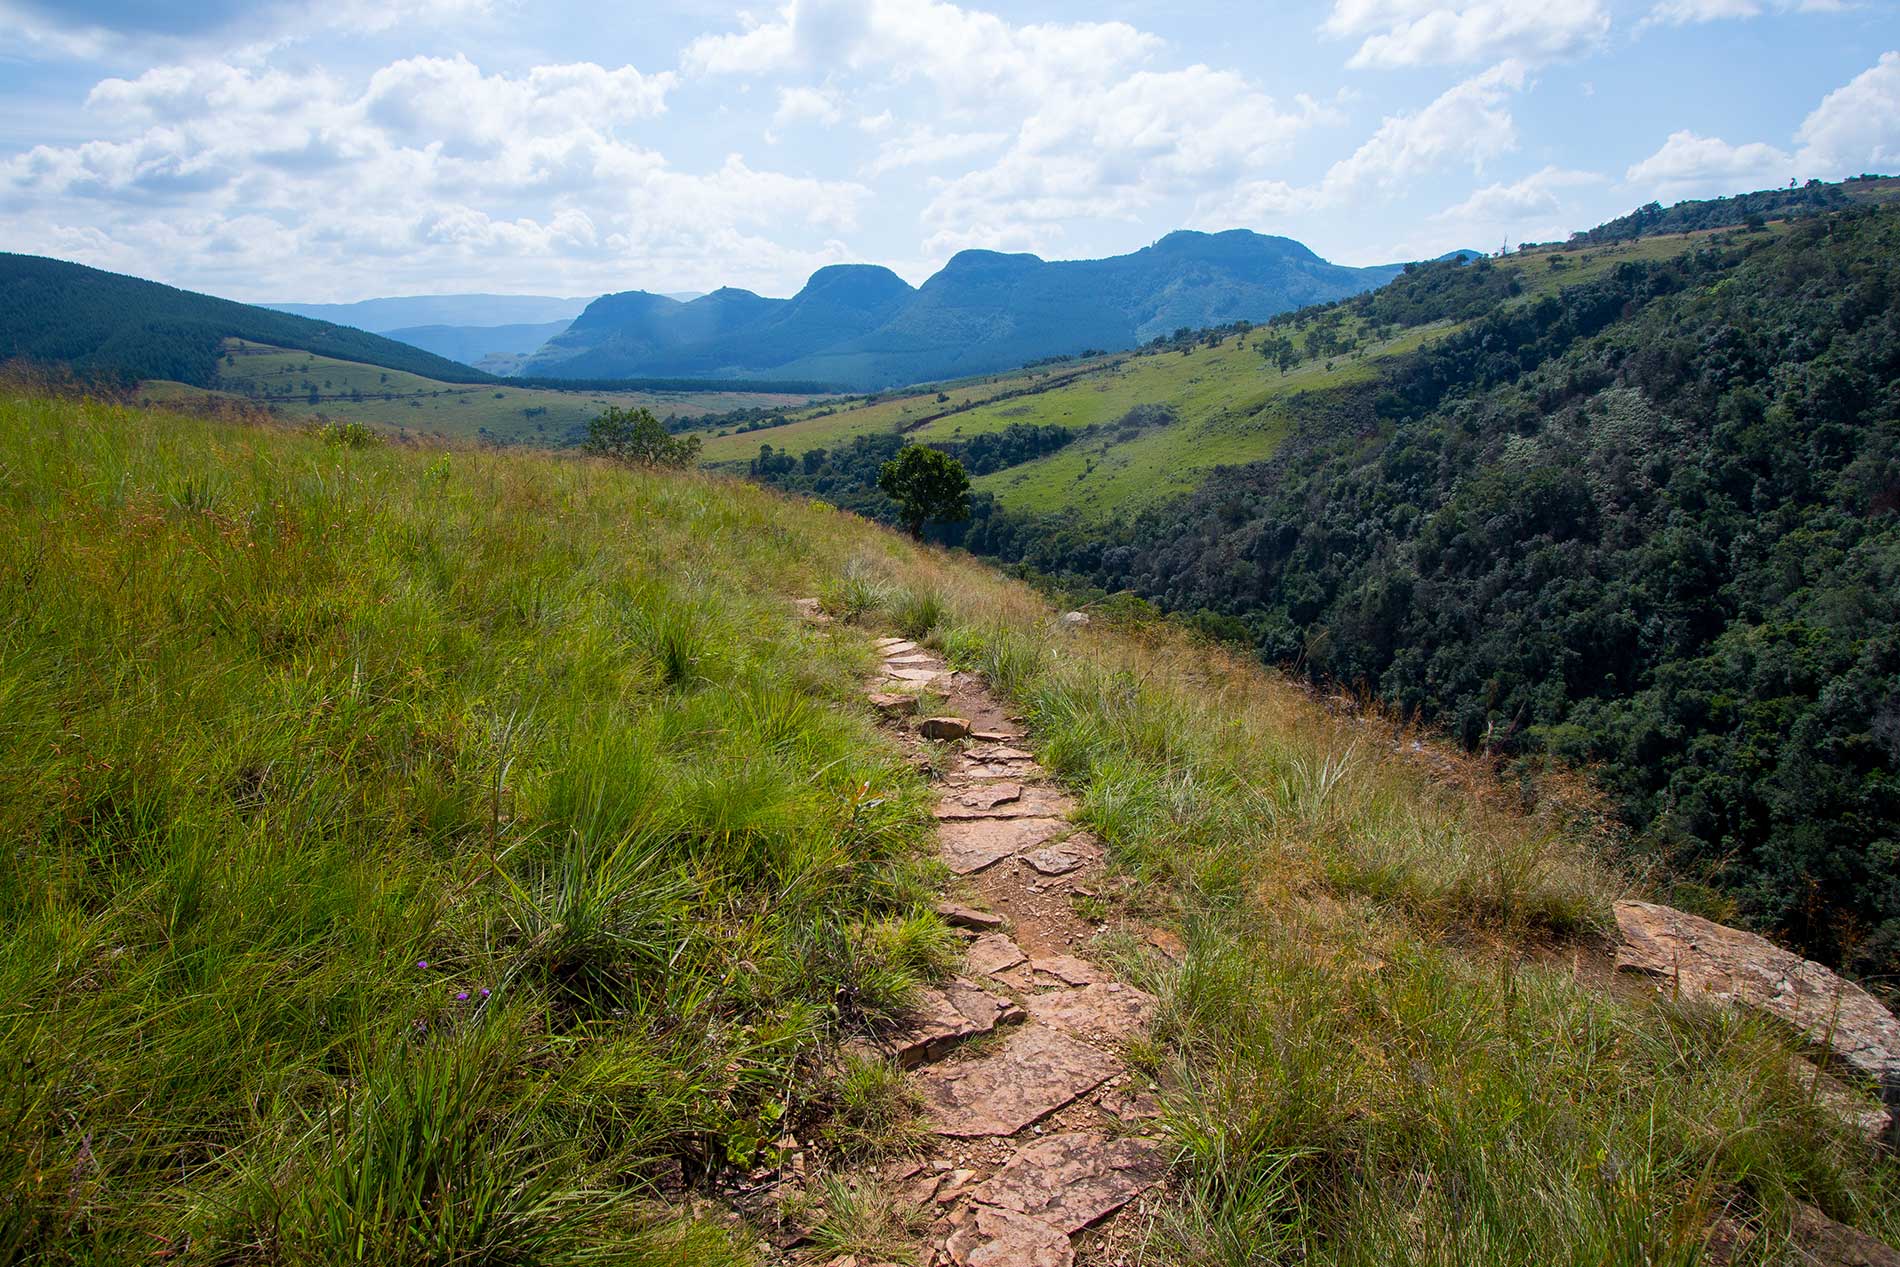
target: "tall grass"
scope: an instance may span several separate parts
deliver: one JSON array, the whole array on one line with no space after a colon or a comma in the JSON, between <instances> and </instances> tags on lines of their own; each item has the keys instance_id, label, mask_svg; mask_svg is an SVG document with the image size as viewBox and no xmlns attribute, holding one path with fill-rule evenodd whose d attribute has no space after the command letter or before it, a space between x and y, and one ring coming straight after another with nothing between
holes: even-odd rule
<instances>
[{"instance_id":1,"label":"tall grass","mask_svg":"<svg viewBox=\"0 0 1900 1267\"><path fill-rule=\"evenodd\" d=\"M867 536L859 525L724 483L641 476L586 463L422 452L70 402L7 400L0 411L0 1032L0 1261L126 1263L161 1250L182 1261L530 1262L685 1252L727 1262L729 1241L627 1213L664 1188L745 1166L828 1095L819 1071L833 1042L946 966L920 850L930 825L918 779L871 727L854 694L868 655L855 635L818 635L795 622L787 599L827 577Z\"/></svg>"},{"instance_id":2,"label":"tall grass","mask_svg":"<svg viewBox=\"0 0 1900 1267\"><path fill-rule=\"evenodd\" d=\"M1283 680L1161 624L1067 631L1029 590L836 513L728 483L528 456L425 452L73 403L0 405L0 1262L412 1262L743 1262L746 1236L680 1215L682 1191L765 1160L788 1127L846 1162L911 1144L915 1106L888 1068L832 1059L833 1045L952 964L957 944L930 912L927 793L855 697L873 662L860 629L798 625L786 599L815 593L835 616L933 641L1009 695L1110 851L1121 929L1098 948L1164 999L1154 1041L1137 1054L1162 1083L1163 1129L1182 1163L1149 1263L1695 1263L1716 1211L1754 1227L1743 1261L1785 1262L1789 1203L1800 1199L1890 1238L1900 1234L1900 1177L1824 1106L1785 1034L1605 979L1599 938L1623 881L1568 819L1526 815L1477 771L1419 765L1389 727L1332 716ZM823 1240L841 1252L894 1253L910 1230L874 1189L834 1185ZM1179 963L1142 948L1151 923L1184 937Z\"/></svg>"}]
</instances>

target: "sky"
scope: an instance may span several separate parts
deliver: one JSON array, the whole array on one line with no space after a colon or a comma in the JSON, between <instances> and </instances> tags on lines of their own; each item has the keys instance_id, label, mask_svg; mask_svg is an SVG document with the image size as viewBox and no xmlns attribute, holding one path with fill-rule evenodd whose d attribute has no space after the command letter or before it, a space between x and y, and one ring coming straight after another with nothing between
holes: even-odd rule
<instances>
[{"instance_id":1,"label":"sky","mask_svg":"<svg viewBox=\"0 0 1900 1267\"><path fill-rule=\"evenodd\" d=\"M696 0L631 0L599 6L539 0L198 0L0 0L0 249L55 256L248 301L316 301L463 291L566 295L740 287L782 297L827 263L880 262L917 284L966 247L1083 259L1135 250L1176 229L1247 229L1299 239L1330 260L1362 266L1562 237L1641 205L1900 168L1900 0L1317 0L1313 3L1097 0L794 0L743 7Z\"/></svg>"}]
</instances>

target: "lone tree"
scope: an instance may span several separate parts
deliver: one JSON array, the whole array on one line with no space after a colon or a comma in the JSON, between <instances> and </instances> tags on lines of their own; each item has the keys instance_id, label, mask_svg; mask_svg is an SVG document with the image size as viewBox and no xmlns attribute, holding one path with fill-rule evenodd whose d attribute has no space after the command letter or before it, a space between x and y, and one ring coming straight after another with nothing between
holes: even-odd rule
<instances>
[{"instance_id":1,"label":"lone tree","mask_svg":"<svg viewBox=\"0 0 1900 1267\"><path fill-rule=\"evenodd\" d=\"M925 521L958 522L969 517L969 477L961 462L940 450L918 445L908 445L880 467L878 487L899 505L901 523L914 538L920 539Z\"/></svg>"},{"instance_id":2,"label":"lone tree","mask_svg":"<svg viewBox=\"0 0 1900 1267\"><path fill-rule=\"evenodd\" d=\"M685 467L699 456L701 442L697 436L673 436L650 410L643 408L625 409L613 406L589 423L583 447L587 452L626 463L655 467Z\"/></svg>"}]
</instances>

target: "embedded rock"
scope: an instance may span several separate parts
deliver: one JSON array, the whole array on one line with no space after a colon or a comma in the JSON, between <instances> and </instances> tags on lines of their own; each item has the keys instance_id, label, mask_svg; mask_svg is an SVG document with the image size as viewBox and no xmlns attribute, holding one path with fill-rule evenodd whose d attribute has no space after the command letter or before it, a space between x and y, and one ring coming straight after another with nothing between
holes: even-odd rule
<instances>
[{"instance_id":1,"label":"embedded rock","mask_svg":"<svg viewBox=\"0 0 1900 1267\"><path fill-rule=\"evenodd\" d=\"M1830 1218L1814 1207L1796 1202L1791 1231L1804 1263L1820 1264L1824 1267L1900 1267L1900 1252L1884 1242Z\"/></svg>"},{"instance_id":2,"label":"embedded rock","mask_svg":"<svg viewBox=\"0 0 1900 1267\"><path fill-rule=\"evenodd\" d=\"M984 819L944 822L939 827L940 852L947 866L958 874L971 874L1024 849L1034 847L1067 830L1067 825L1060 819Z\"/></svg>"},{"instance_id":3,"label":"embedded rock","mask_svg":"<svg viewBox=\"0 0 1900 1267\"><path fill-rule=\"evenodd\" d=\"M963 1224L951 1232L944 1247L955 1267L1072 1267L1074 1256L1067 1234L1041 1221L1007 1210L977 1205Z\"/></svg>"},{"instance_id":4,"label":"embedded rock","mask_svg":"<svg viewBox=\"0 0 1900 1267\"><path fill-rule=\"evenodd\" d=\"M990 993L968 979L959 977L940 987L927 987L919 991L911 1013L895 1028L877 1036L880 1046L906 1068L940 1057L960 1040L989 1032L1008 1018L1014 1009L1008 1001Z\"/></svg>"},{"instance_id":5,"label":"embedded rock","mask_svg":"<svg viewBox=\"0 0 1900 1267\"><path fill-rule=\"evenodd\" d=\"M952 926L981 930L1001 929L1006 920L996 914L953 902L942 902L935 907L936 913Z\"/></svg>"},{"instance_id":6,"label":"embedded rock","mask_svg":"<svg viewBox=\"0 0 1900 1267\"><path fill-rule=\"evenodd\" d=\"M1819 964L1777 947L1760 937L1665 906L1635 901L1619 901L1614 906L1619 934L1616 968L1653 975L1684 997L1751 1007L1781 1019L1813 1042L1827 1045L1836 1058L1874 1083L1888 1106L1900 1105L1900 1021L1868 993Z\"/></svg>"},{"instance_id":7,"label":"embedded rock","mask_svg":"<svg viewBox=\"0 0 1900 1267\"><path fill-rule=\"evenodd\" d=\"M1098 982L1082 987L1039 994L1027 1000L1029 1011L1034 1018L1087 1037L1116 1040L1128 1037L1152 1022L1157 1006L1155 997L1134 987L1112 982Z\"/></svg>"},{"instance_id":8,"label":"embedded rock","mask_svg":"<svg viewBox=\"0 0 1900 1267\"><path fill-rule=\"evenodd\" d=\"M960 760L954 769L954 781L961 783L993 779L1016 780L1041 776L1044 772L1040 766L1030 761L980 761Z\"/></svg>"},{"instance_id":9,"label":"embedded rock","mask_svg":"<svg viewBox=\"0 0 1900 1267\"><path fill-rule=\"evenodd\" d=\"M1085 860L1077 854L1068 851L1059 846L1054 846L1031 851L1023 855L1022 861L1040 874L1046 876L1060 876L1076 870L1085 865Z\"/></svg>"},{"instance_id":10,"label":"embedded rock","mask_svg":"<svg viewBox=\"0 0 1900 1267\"><path fill-rule=\"evenodd\" d=\"M991 975L1008 970L1024 962L1027 956L1015 942L1002 933L991 933L980 937L970 946L966 958L966 964L971 971L985 975Z\"/></svg>"},{"instance_id":11,"label":"embedded rock","mask_svg":"<svg viewBox=\"0 0 1900 1267\"><path fill-rule=\"evenodd\" d=\"M1034 972L1048 975L1068 985L1077 986L1090 985L1102 980L1102 973L1094 964L1073 955L1057 955L1033 960L1031 967Z\"/></svg>"},{"instance_id":12,"label":"embedded rock","mask_svg":"<svg viewBox=\"0 0 1900 1267\"><path fill-rule=\"evenodd\" d=\"M1075 804L1067 796L1044 787L1023 788L1019 783L1002 782L991 784L974 784L962 789L954 789L945 795L933 811L935 817L945 820L984 818L1062 817L1073 811ZM990 792L1000 789L1016 791L1014 795L991 799Z\"/></svg>"},{"instance_id":13,"label":"embedded rock","mask_svg":"<svg viewBox=\"0 0 1900 1267\"><path fill-rule=\"evenodd\" d=\"M1033 754L1027 751L1002 744L983 744L970 748L967 755L972 761L989 762L1028 761L1033 760Z\"/></svg>"},{"instance_id":14,"label":"embedded rock","mask_svg":"<svg viewBox=\"0 0 1900 1267\"><path fill-rule=\"evenodd\" d=\"M1031 1025L1013 1034L998 1053L978 1059L931 1066L918 1075L917 1082L938 1133L957 1137L1008 1136L1090 1091L1120 1071L1120 1062L1109 1054L1053 1029Z\"/></svg>"},{"instance_id":15,"label":"embedded rock","mask_svg":"<svg viewBox=\"0 0 1900 1267\"><path fill-rule=\"evenodd\" d=\"M1094 1134L1070 1133L1049 1136L1023 1147L1004 1168L972 1192L976 1202L1007 1208L1072 1233L1111 1213L1159 1181L1166 1171L1166 1156L1157 1141L1137 1138L1110 1139Z\"/></svg>"},{"instance_id":16,"label":"embedded rock","mask_svg":"<svg viewBox=\"0 0 1900 1267\"><path fill-rule=\"evenodd\" d=\"M917 706L916 696L901 693L873 691L867 696L872 705L886 716L902 716L914 713Z\"/></svg>"},{"instance_id":17,"label":"embedded rock","mask_svg":"<svg viewBox=\"0 0 1900 1267\"><path fill-rule=\"evenodd\" d=\"M918 732L923 738L943 741L960 739L968 736L970 732L970 723L965 719L954 717L933 717L924 719L916 725Z\"/></svg>"}]
</instances>

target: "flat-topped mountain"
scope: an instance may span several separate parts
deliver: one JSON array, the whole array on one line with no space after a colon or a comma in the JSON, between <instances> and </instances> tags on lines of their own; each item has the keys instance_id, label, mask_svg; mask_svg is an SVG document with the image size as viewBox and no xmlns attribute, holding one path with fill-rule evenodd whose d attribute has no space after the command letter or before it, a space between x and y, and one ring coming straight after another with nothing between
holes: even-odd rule
<instances>
[{"instance_id":1,"label":"flat-topped mountain","mask_svg":"<svg viewBox=\"0 0 1900 1267\"><path fill-rule=\"evenodd\" d=\"M1373 289L1397 275L1400 265L1354 268L1329 263L1295 240L1235 230L1221 233L1175 232L1136 253L1096 260L1046 261L1034 255L972 250L957 254L935 275L914 289L888 269L864 264L823 268L791 299L769 299L730 287L685 303L642 291L602 296L525 365L528 374L591 378L639 375L805 378L865 389L986 372L1092 348L1126 348L1177 328L1265 318L1284 311Z\"/></svg>"}]
</instances>

